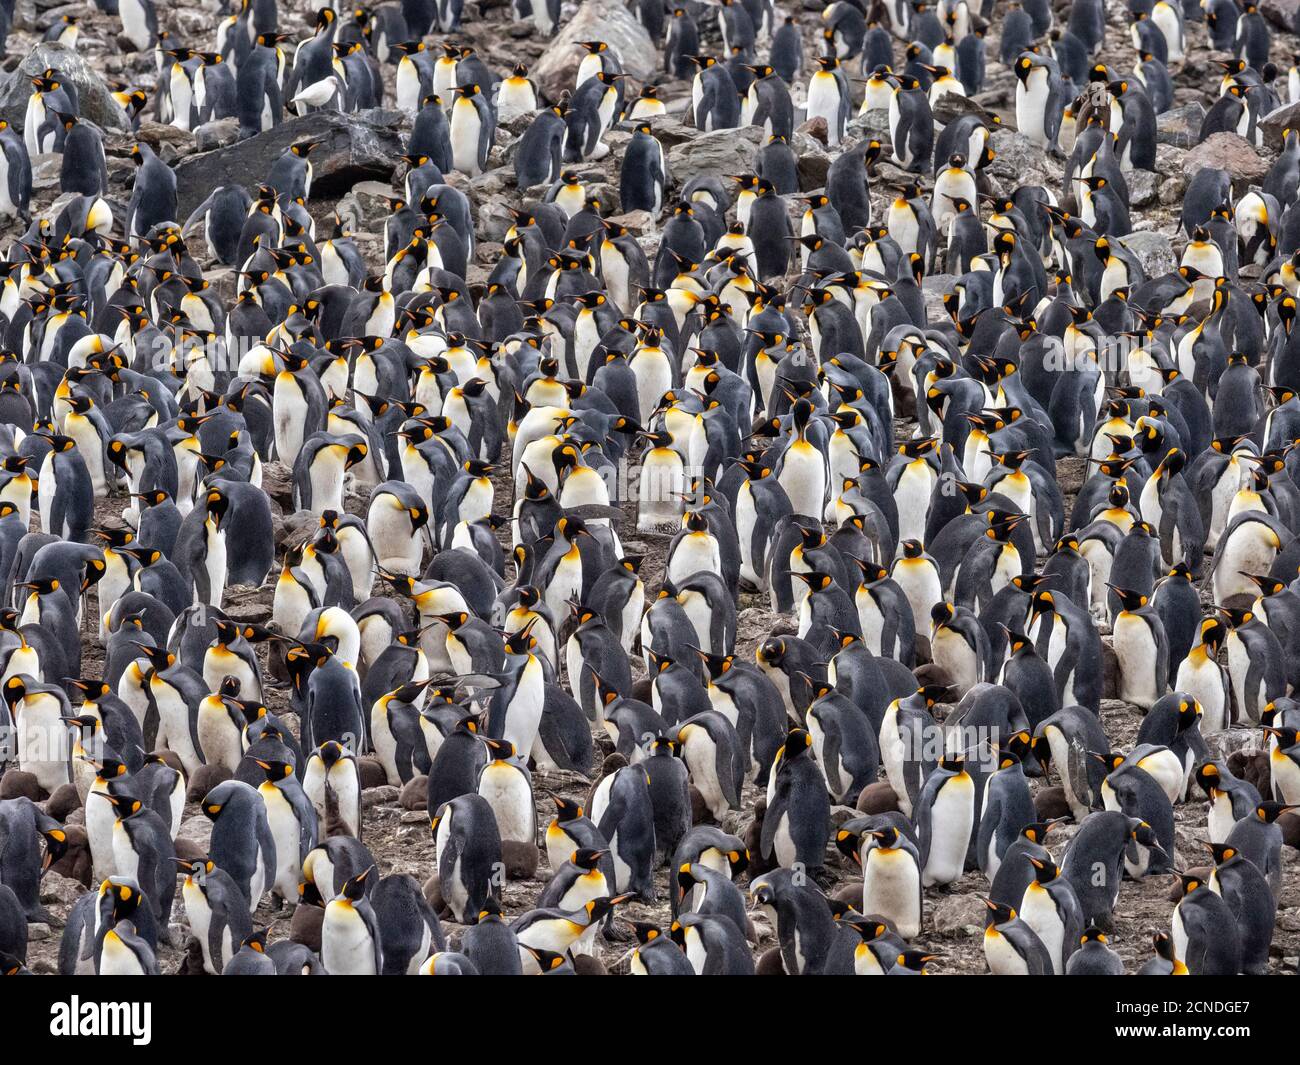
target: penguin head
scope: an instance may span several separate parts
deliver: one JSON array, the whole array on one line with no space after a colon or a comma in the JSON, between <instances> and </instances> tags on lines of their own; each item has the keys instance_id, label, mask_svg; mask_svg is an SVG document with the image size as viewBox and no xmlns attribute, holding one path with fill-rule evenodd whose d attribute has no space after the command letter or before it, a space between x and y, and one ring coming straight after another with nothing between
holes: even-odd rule
<instances>
[{"instance_id":1,"label":"penguin head","mask_svg":"<svg viewBox=\"0 0 1300 1065\"><path fill-rule=\"evenodd\" d=\"M349 903L357 902L366 895L369 885L369 879L376 867L372 865L365 870L345 882L338 896L339 900L345 900Z\"/></svg>"},{"instance_id":2,"label":"penguin head","mask_svg":"<svg viewBox=\"0 0 1300 1065\"><path fill-rule=\"evenodd\" d=\"M565 964L567 959L565 954L552 951L540 947L526 946L522 948L527 951L532 958L542 974L550 973L560 968Z\"/></svg>"},{"instance_id":3,"label":"penguin head","mask_svg":"<svg viewBox=\"0 0 1300 1065\"><path fill-rule=\"evenodd\" d=\"M1223 842L1216 843L1206 840L1198 840L1211 854L1216 866L1221 865L1237 856L1239 852L1236 847Z\"/></svg>"},{"instance_id":4,"label":"penguin head","mask_svg":"<svg viewBox=\"0 0 1300 1065\"><path fill-rule=\"evenodd\" d=\"M68 851L68 834L61 826L53 825L39 830L44 843L44 851L41 868L43 872L47 871L63 857Z\"/></svg>"},{"instance_id":5,"label":"penguin head","mask_svg":"<svg viewBox=\"0 0 1300 1065\"><path fill-rule=\"evenodd\" d=\"M1271 800L1267 800L1256 805L1253 815L1261 822L1268 824L1273 824L1284 814L1299 808L1295 805L1289 805L1285 803Z\"/></svg>"},{"instance_id":6,"label":"penguin head","mask_svg":"<svg viewBox=\"0 0 1300 1065\"><path fill-rule=\"evenodd\" d=\"M1175 973L1186 973L1186 966L1177 958L1174 944L1171 935L1164 931L1157 931L1152 934L1153 948L1159 957L1174 966Z\"/></svg>"},{"instance_id":7,"label":"penguin head","mask_svg":"<svg viewBox=\"0 0 1300 1065\"><path fill-rule=\"evenodd\" d=\"M494 761L508 761L516 756L516 750L514 744L506 740L484 737L483 742L489 753L489 757Z\"/></svg>"},{"instance_id":8,"label":"penguin head","mask_svg":"<svg viewBox=\"0 0 1300 1065\"><path fill-rule=\"evenodd\" d=\"M557 795L551 797L556 807L556 823L563 824L582 818L585 814L583 806L578 801Z\"/></svg>"},{"instance_id":9,"label":"penguin head","mask_svg":"<svg viewBox=\"0 0 1300 1065\"><path fill-rule=\"evenodd\" d=\"M1055 613L1055 604L1053 594L1050 590L1036 590L1031 597L1030 618L1031 623L1041 615Z\"/></svg>"},{"instance_id":10,"label":"penguin head","mask_svg":"<svg viewBox=\"0 0 1300 1065\"><path fill-rule=\"evenodd\" d=\"M1142 609L1148 604L1149 598L1145 593L1122 587L1108 582L1107 586L1118 598L1123 611L1130 612Z\"/></svg>"},{"instance_id":11,"label":"penguin head","mask_svg":"<svg viewBox=\"0 0 1300 1065\"><path fill-rule=\"evenodd\" d=\"M143 808L142 802L131 794L117 793L110 790L101 792L92 792L91 794L101 795L110 803L118 820L125 820L140 812Z\"/></svg>"},{"instance_id":12,"label":"penguin head","mask_svg":"<svg viewBox=\"0 0 1300 1065\"><path fill-rule=\"evenodd\" d=\"M788 763L795 758L805 754L810 750L812 743L812 737L805 729L798 727L793 727L788 732L782 749L784 762Z\"/></svg>"},{"instance_id":13,"label":"penguin head","mask_svg":"<svg viewBox=\"0 0 1300 1065\"><path fill-rule=\"evenodd\" d=\"M944 955L931 953L915 949L909 949L899 954L895 960L895 967L907 970L911 972L923 975L929 975L928 966L930 962L941 959Z\"/></svg>"},{"instance_id":14,"label":"penguin head","mask_svg":"<svg viewBox=\"0 0 1300 1065\"><path fill-rule=\"evenodd\" d=\"M990 919L986 934L996 926L1017 919L1017 914L1014 908L1004 903L985 897L984 901Z\"/></svg>"},{"instance_id":15,"label":"penguin head","mask_svg":"<svg viewBox=\"0 0 1300 1065\"><path fill-rule=\"evenodd\" d=\"M1109 942L1108 937L1097 925L1090 922L1080 938L1080 947L1086 947L1092 944L1099 944L1104 946Z\"/></svg>"},{"instance_id":16,"label":"penguin head","mask_svg":"<svg viewBox=\"0 0 1300 1065\"><path fill-rule=\"evenodd\" d=\"M793 575L800 579L808 588L811 593L823 591L833 586L833 579L828 573L816 571L794 573Z\"/></svg>"},{"instance_id":17,"label":"penguin head","mask_svg":"<svg viewBox=\"0 0 1300 1065\"><path fill-rule=\"evenodd\" d=\"M201 886L205 883L206 879L216 868L215 863L206 858L196 858L173 857L172 861L174 862L180 875L185 876L188 882L196 883Z\"/></svg>"},{"instance_id":18,"label":"penguin head","mask_svg":"<svg viewBox=\"0 0 1300 1065\"><path fill-rule=\"evenodd\" d=\"M956 616L957 606L941 600L931 608L930 615L932 623L935 629L946 626Z\"/></svg>"},{"instance_id":19,"label":"penguin head","mask_svg":"<svg viewBox=\"0 0 1300 1065\"><path fill-rule=\"evenodd\" d=\"M254 759L255 763L261 768L268 783L273 783L285 779L293 774L294 768L292 764L284 761Z\"/></svg>"},{"instance_id":20,"label":"penguin head","mask_svg":"<svg viewBox=\"0 0 1300 1065\"><path fill-rule=\"evenodd\" d=\"M1206 760L1197 765L1194 772L1195 779L1207 796L1212 796L1214 792L1221 791L1219 786L1222 776L1219 768L1213 760Z\"/></svg>"},{"instance_id":21,"label":"penguin head","mask_svg":"<svg viewBox=\"0 0 1300 1065\"><path fill-rule=\"evenodd\" d=\"M1219 619L1215 617L1207 617L1202 620L1199 629L1201 644L1205 645L1207 656L1212 657L1216 656L1227 634L1227 626Z\"/></svg>"},{"instance_id":22,"label":"penguin head","mask_svg":"<svg viewBox=\"0 0 1300 1065\"><path fill-rule=\"evenodd\" d=\"M758 664L779 668L786 654L786 642L779 637L769 637L761 642L756 648L755 655Z\"/></svg>"}]
</instances>

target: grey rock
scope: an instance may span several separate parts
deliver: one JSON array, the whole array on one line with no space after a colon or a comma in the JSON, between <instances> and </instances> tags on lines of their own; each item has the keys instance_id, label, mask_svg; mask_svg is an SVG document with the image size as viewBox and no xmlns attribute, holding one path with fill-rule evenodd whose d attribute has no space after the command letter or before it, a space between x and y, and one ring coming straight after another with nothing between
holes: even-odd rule
<instances>
[{"instance_id":1,"label":"grey rock","mask_svg":"<svg viewBox=\"0 0 1300 1065\"><path fill-rule=\"evenodd\" d=\"M996 156L986 169L987 174L1002 181L1009 192L1017 186L1033 184L1044 186L1053 183L1059 178L1060 165L1049 159L1044 151L1031 143L1014 130L998 127L990 132L989 144Z\"/></svg>"},{"instance_id":2,"label":"grey rock","mask_svg":"<svg viewBox=\"0 0 1300 1065\"><path fill-rule=\"evenodd\" d=\"M935 906L933 912L933 922L936 932L950 932L969 929L978 929L982 927L986 908L978 896L954 894L940 900Z\"/></svg>"},{"instance_id":3,"label":"grey rock","mask_svg":"<svg viewBox=\"0 0 1300 1065\"><path fill-rule=\"evenodd\" d=\"M1157 202L1159 181L1158 174L1145 170L1135 170L1125 175L1130 195L1130 207L1145 207Z\"/></svg>"},{"instance_id":4,"label":"grey rock","mask_svg":"<svg viewBox=\"0 0 1300 1065\"><path fill-rule=\"evenodd\" d=\"M239 137L239 124L237 118L227 118L210 121L197 126L194 131L195 144L198 151L209 151L235 143Z\"/></svg>"},{"instance_id":5,"label":"grey rock","mask_svg":"<svg viewBox=\"0 0 1300 1065\"><path fill-rule=\"evenodd\" d=\"M1169 236L1156 231L1143 231L1128 234L1120 239L1120 243L1136 255L1148 277L1154 277L1172 270L1176 265L1172 242Z\"/></svg>"},{"instance_id":6,"label":"grey rock","mask_svg":"<svg viewBox=\"0 0 1300 1065\"><path fill-rule=\"evenodd\" d=\"M1195 102L1179 107L1173 108L1157 116L1157 142L1183 148L1189 148L1194 145L1205 113L1204 107L1200 103Z\"/></svg>"},{"instance_id":7,"label":"grey rock","mask_svg":"<svg viewBox=\"0 0 1300 1065\"><path fill-rule=\"evenodd\" d=\"M397 128L403 117L397 112L378 109L349 115L324 111L289 120L278 126L230 146L189 156L176 167L179 213L185 217L217 187L235 184L249 185L269 173L274 162L294 143L310 139L320 142L311 155L314 172L312 196L330 196L348 191L356 182L390 176L405 146Z\"/></svg>"},{"instance_id":8,"label":"grey rock","mask_svg":"<svg viewBox=\"0 0 1300 1065\"><path fill-rule=\"evenodd\" d=\"M1276 148L1281 148L1284 130L1300 128L1300 103L1282 105L1270 112L1259 121L1264 134L1265 143Z\"/></svg>"},{"instance_id":9,"label":"grey rock","mask_svg":"<svg viewBox=\"0 0 1300 1065\"><path fill-rule=\"evenodd\" d=\"M1189 179L1206 166L1224 170L1232 177L1234 188L1240 191L1251 184L1262 181L1268 170L1268 165L1254 146L1236 133L1220 132L1212 135L1186 153L1183 159L1183 172Z\"/></svg>"},{"instance_id":10,"label":"grey rock","mask_svg":"<svg viewBox=\"0 0 1300 1065\"><path fill-rule=\"evenodd\" d=\"M130 127L126 116L102 78L80 53L55 44L39 43L14 70L0 81L0 115L12 125L21 128L31 90L31 78L48 68L56 69L77 91L82 116L111 132L130 133Z\"/></svg>"},{"instance_id":11,"label":"grey rock","mask_svg":"<svg viewBox=\"0 0 1300 1065\"><path fill-rule=\"evenodd\" d=\"M56 872L50 871L42 878L40 886L40 896L43 903L70 905L86 891L85 887L77 881L63 876Z\"/></svg>"},{"instance_id":12,"label":"grey rock","mask_svg":"<svg viewBox=\"0 0 1300 1065\"><path fill-rule=\"evenodd\" d=\"M696 133L691 138L668 149L669 167L675 179L683 184L699 174L714 174L722 176L744 173L752 169L762 134L761 128L751 127Z\"/></svg>"},{"instance_id":13,"label":"grey rock","mask_svg":"<svg viewBox=\"0 0 1300 1065\"><path fill-rule=\"evenodd\" d=\"M1300 13L1300 0L1262 0L1259 7L1266 20L1278 28L1290 33L1297 33L1297 17Z\"/></svg>"},{"instance_id":14,"label":"grey rock","mask_svg":"<svg viewBox=\"0 0 1300 1065\"><path fill-rule=\"evenodd\" d=\"M585 0L571 19L567 21L530 72L543 91L553 99L562 91L573 88L576 74L585 53L578 42L598 40L606 42L619 58L626 73L639 82L647 81L657 70L657 53L655 44L631 10L618 0Z\"/></svg>"}]
</instances>

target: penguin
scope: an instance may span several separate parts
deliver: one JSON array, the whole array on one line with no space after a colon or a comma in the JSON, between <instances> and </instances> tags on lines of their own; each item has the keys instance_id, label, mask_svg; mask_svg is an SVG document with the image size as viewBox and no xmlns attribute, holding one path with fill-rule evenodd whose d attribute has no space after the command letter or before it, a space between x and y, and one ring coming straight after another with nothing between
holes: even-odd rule
<instances>
[{"instance_id":1,"label":"penguin","mask_svg":"<svg viewBox=\"0 0 1300 1065\"><path fill-rule=\"evenodd\" d=\"M1280 851L1282 834L1276 820L1290 808L1275 801L1264 801L1256 804L1250 812L1239 819L1229 832L1223 842L1254 863L1264 875L1275 895L1279 890L1281 879Z\"/></svg>"},{"instance_id":2,"label":"penguin","mask_svg":"<svg viewBox=\"0 0 1300 1065\"><path fill-rule=\"evenodd\" d=\"M1025 890L1021 905L1022 920L1038 934L1048 952L1053 971L1058 975L1065 974L1070 958L1079 945L1084 931L1084 921L1078 899L1070 882L1060 875L1060 869L1050 860L1030 856L1028 860L1035 875Z\"/></svg>"},{"instance_id":3,"label":"penguin","mask_svg":"<svg viewBox=\"0 0 1300 1065\"><path fill-rule=\"evenodd\" d=\"M650 122L642 121L633 127L633 135L623 155L620 173L620 203L624 211L645 210L657 218L664 205L664 195L668 177L665 152L655 137Z\"/></svg>"},{"instance_id":4,"label":"penguin","mask_svg":"<svg viewBox=\"0 0 1300 1065\"><path fill-rule=\"evenodd\" d=\"M415 975L429 955L445 950L446 945L441 926L415 878L406 874L392 874L380 880L371 892L362 899L372 908L381 939L382 956L380 975Z\"/></svg>"},{"instance_id":5,"label":"penguin","mask_svg":"<svg viewBox=\"0 0 1300 1065\"><path fill-rule=\"evenodd\" d=\"M458 923L474 924L489 898L497 896L499 871L502 867L502 841L491 804L478 793L460 796L442 804L431 814L431 827L437 847L439 884L442 897Z\"/></svg>"},{"instance_id":6,"label":"penguin","mask_svg":"<svg viewBox=\"0 0 1300 1065\"><path fill-rule=\"evenodd\" d=\"M1149 960L1139 968L1137 975L1190 975L1186 965L1177 956L1174 951L1172 939L1168 932L1156 931L1152 936L1156 957Z\"/></svg>"},{"instance_id":7,"label":"penguin","mask_svg":"<svg viewBox=\"0 0 1300 1065\"><path fill-rule=\"evenodd\" d=\"M191 932L197 940L202 954L204 970L212 975L222 975L242 944L253 934L253 923L247 902L230 876L209 859L177 858L173 860L184 879L181 886L181 894Z\"/></svg>"},{"instance_id":8,"label":"penguin","mask_svg":"<svg viewBox=\"0 0 1300 1065\"><path fill-rule=\"evenodd\" d=\"M379 975L383 970L383 949L378 918L367 892L367 882L373 871L373 866L346 880L337 895L326 904L321 929L321 960L328 972L337 975Z\"/></svg>"},{"instance_id":9,"label":"penguin","mask_svg":"<svg viewBox=\"0 0 1300 1065\"><path fill-rule=\"evenodd\" d=\"M753 975L754 963L743 933L729 918L705 914L684 914L673 922L669 933L674 943L681 949L696 975Z\"/></svg>"},{"instance_id":10,"label":"penguin","mask_svg":"<svg viewBox=\"0 0 1300 1065\"><path fill-rule=\"evenodd\" d=\"M482 975L522 975L522 968L517 937L502 918L500 907L493 899L489 899L475 924L471 926L462 934L461 947L464 954Z\"/></svg>"},{"instance_id":11,"label":"penguin","mask_svg":"<svg viewBox=\"0 0 1300 1065\"><path fill-rule=\"evenodd\" d=\"M797 863L815 878L824 866L824 841L829 835L829 802L824 782L812 751L812 736L802 728L791 728L778 754L770 785L770 797L763 821L762 850L764 858L774 858L782 868L790 869Z\"/></svg>"},{"instance_id":12,"label":"penguin","mask_svg":"<svg viewBox=\"0 0 1300 1065\"><path fill-rule=\"evenodd\" d=\"M532 856L537 827L531 777L523 760L517 756L513 743L489 738L485 741L488 751L488 760L479 773L478 794L488 801L494 816L503 849L518 848ZM511 868L513 861L508 861L507 870Z\"/></svg>"},{"instance_id":13,"label":"penguin","mask_svg":"<svg viewBox=\"0 0 1300 1065\"><path fill-rule=\"evenodd\" d=\"M159 971L155 952L145 940L137 934L134 923L125 919L104 933L99 964L99 975L111 976L122 975L158 975ZM126 0L128 4L139 0Z\"/></svg>"},{"instance_id":14,"label":"penguin","mask_svg":"<svg viewBox=\"0 0 1300 1065\"><path fill-rule=\"evenodd\" d=\"M116 818L113 829L113 859L116 875L134 878L140 885L154 916L164 930L170 913L176 880L174 861L175 854L170 830L159 815L130 794L105 791L94 794L112 805Z\"/></svg>"},{"instance_id":15,"label":"penguin","mask_svg":"<svg viewBox=\"0 0 1300 1065\"><path fill-rule=\"evenodd\" d=\"M1194 875L1182 874L1179 879L1182 895L1173 912L1171 933L1175 955L1183 959L1190 975L1237 975L1242 969L1242 941L1239 927L1228 902L1202 879Z\"/></svg>"},{"instance_id":16,"label":"penguin","mask_svg":"<svg viewBox=\"0 0 1300 1065\"><path fill-rule=\"evenodd\" d=\"M1061 867L1061 874L1075 889L1086 925L1109 926L1122 879L1124 856L1131 841L1159 851L1159 845L1150 826L1118 811L1104 810L1088 814L1070 844Z\"/></svg>"},{"instance_id":17,"label":"penguin","mask_svg":"<svg viewBox=\"0 0 1300 1065\"><path fill-rule=\"evenodd\" d=\"M1147 595L1141 592L1109 585L1120 601L1121 607L1112 624L1112 642L1119 664L1120 698L1145 709L1153 707L1165 694L1169 671L1169 647L1162 620L1150 603Z\"/></svg>"},{"instance_id":18,"label":"penguin","mask_svg":"<svg viewBox=\"0 0 1300 1065\"><path fill-rule=\"evenodd\" d=\"M277 866L275 843L268 820L265 801L257 790L240 780L228 780L211 789L202 800L200 808L213 825L208 857L229 874L251 911L259 904L264 893L274 885Z\"/></svg>"},{"instance_id":19,"label":"penguin","mask_svg":"<svg viewBox=\"0 0 1300 1065\"><path fill-rule=\"evenodd\" d=\"M975 785L961 758L944 758L926 781L919 798L916 810L916 823L920 844L923 886L953 883L963 871L975 818Z\"/></svg>"},{"instance_id":20,"label":"penguin","mask_svg":"<svg viewBox=\"0 0 1300 1065\"><path fill-rule=\"evenodd\" d=\"M922 865L920 855L915 842L892 825L875 829L861 836L853 830L857 822L848 822L837 832L836 843L841 851L846 851L863 870L863 899L862 912L880 916L905 940L911 940L920 934L923 912Z\"/></svg>"},{"instance_id":21,"label":"penguin","mask_svg":"<svg viewBox=\"0 0 1300 1065\"><path fill-rule=\"evenodd\" d=\"M455 169L470 176L481 173L485 165L488 151L493 141L497 119L493 105L478 84L457 85L451 111L450 126L452 161Z\"/></svg>"},{"instance_id":22,"label":"penguin","mask_svg":"<svg viewBox=\"0 0 1300 1065\"><path fill-rule=\"evenodd\" d=\"M316 812L318 827L327 821L327 810L335 808L343 825L352 837L362 839L362 791L357 759L353 752L337 740L329 740L317 747L307 759L302 778L302 788Z\"/></svg>"},{"instance_id":23,"label":"penguin","mask_svg":"<svg viewBox=\"0 0 1300 1065\"><path fill-rule=\"evenodd\" d=\"M1050 975L1052 971L1052 960L1042 941L1031 927L1018 917L1016 910L991 900L985 900L991 916L984 933L984 953L992 975Z\"/></svg>"},{"instance_id":24,"label":"penguin","mask_svg":"<svg viewBox=\"0 0 1300 1065\"><path fill-rule=\"evenodd\" d=\"M1026 827L1036 822L1036 815L1021 759L1011 751L999 752L998 768L984 782L979 813L976 857L981 869L993 884L1005 857Z\"/></svg>"},{"instance_id":25,"label":"penguin","mask_svg":"<svg viewBox=\"0 0 1300 1065\"><path fill-rule=\"evenodd\" d=\"M656 898L652 870L655 852L654 813L645 771L639 766L624 766L608 774L598 781L592 794L591 817L601 837L608 841L615 879L615 889L621 894L635 894L644 899Z\"/></svg>"},{"instance_id":26,"label":"penguin","mask_svg":"<svg viewBox=\"0 0 1300 1065\"><path fill-rule=\"evenodd\" d=\"M1018 131L1033 143L1050 152L1059 151L1057 142L1065 100L1060 69L1054 60L1025 51L1014 62L1014 71L1017 79L1016 94L1016 114Z\"/></svg>"},{"instance_id":27,"label":"penguin","mask_svg":"<svg viewBox=\"0 0 1300 1065\"><path fill-rule=\"evenodd\" d=\"M1225 844L1206 844L1216 863L1207 883L1210 890L1224 898L1237 922L1242 948L1242 972L1248 975L1261 975L1267 973L1269 952L1274 933L1276 914L1276 901L1261 871L1250 861Z\"/></svg>"},{"instance_id":28,"label":"penguin","mask_svg":"<svg viewBox=\"0 0 1300 1065\"><path fill-rule=\"evenodd\" d=\"M629 974L634 975L693 975L695 971L691 963L670 937L665 935L659 927L643 922L635 922L634 928L638 944L629 957Z\"/></svg>"},{"instance_id":29,"label":"penguin","mask_svg":"<svg viewBox=\"0 0 1300 1065\"><path fill-rule=\"evenodd\" d=\"M275 846L276 866L270 877L270 887L282 900L297 902L302 881L302 862L316 845L318 837L318 815L294 771L294 765L288 762L254 759L267 778L259 785L258 792L263 799L268 827Z\"/></svg>"},{"instance_id":30,"label":"penguin","mask_svg":"<svg viewBox=\"0 0 1300 1065\"><path fill-rule=\"evenodd\" d=\"M1110 949L1108 935L1095 925L1088 925L1080 939L1078 949L1072 954L1065 970L1066 975L1077 976L1124 975L1123 961L1116 952Z\"/></svg>"}]
</instances>

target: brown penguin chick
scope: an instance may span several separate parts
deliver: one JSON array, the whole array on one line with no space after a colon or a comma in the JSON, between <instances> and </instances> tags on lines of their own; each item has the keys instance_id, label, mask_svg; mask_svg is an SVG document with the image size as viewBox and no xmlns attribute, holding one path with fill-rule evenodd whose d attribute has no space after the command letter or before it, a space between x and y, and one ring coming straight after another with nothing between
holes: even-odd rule
<instances>
[{"instance_id":1,"label":"brown penguin chick","mask_svg":"<svg viewBox=\"0 0 1300 1065\"><path fill-rule=\"evenodd\" d=\"M321 932L325 911L324 907L309 905L298 905L293 912L290 924L290 939L319 954L321 947Z\"/></svg>"},{"instance_id":2,"label":"brown penguin chick","mask_svg":"<svg viewBox=\"0 0 1300 1065\"><path fill-rule=\"evenodd\" d=\"M539 852L535 843L525 841L503 840L501 844L502 859L508 880L525 880L535 878L539 862Z\"/></svg>"},{"instance_id":3,"label":"brown penguin chick","mask_svg":"<svg viewBox=\"0 0 1300 1065\"><path fill-rule=\"evenodd\" d=\"M763 820L767 806L765 796L759 796L753 806L754 819L745 831L743 839L750 856L748 870L751 879L777 867L775 857L763 858L761 845Z\"/></svg>"},{"instance_id":4,"label":"brown penguin chick","mask_svg":"<svg viewBox=\"0 0 1300 1065\"><path fill-rule=\"evenodd\" d=\"M50 870L70 879L76 880L88 888L92 885L93 873L93 864L86 831L83 825L71 824L64 827L66 849L62 856L50 866Z\"/></svg>"},{"instance_id":5,"label":"brown penguin chick","mask_svg":"<svg viewBox=\"0 0 1300 1065\"><path fill-rule=\"evenodd\" d=\"M404 810L426 812L428 797L428 790L427 775L416 775L403 786L399 796L399 804Z\"/></svg>"},{"instance_id":6,"label":"brown penguin chick","mask_svg":"<svg viewBox=\"0 0 1300 1065\"><path fill-rule=\"evenodd\" d=\"M1034 798L1034 804L1038 821L1046 821L1071 816L1071 810L1062 787L1047 787L1039 790Z\"/></svg>"},{"instance_id":7,"label":"brown penguin chick","mask_svg":"<svg viewBox=\"0 0 1300 1065\"><path fill-rule=\"evenodd\" d=\"M573 967L576 975L609 975L608 971L602 962L593 955L578 955L573 958Z\"/></svg>"},{"instance_id":8,"label":"brown penguin chick","mask_svg":"<svg viewBox=\"0 0 1300 1065\"><path fill-rule=\"evenodd\" d=\"M74 784L63 784L53 792L45 804L45 814L63 823L70 814L81 807L82 802Z\"/></svg>"},{"instance_id":9,"label":"brown penguin chick","mask_svg":"<svg viewBox=\"0 0 1300 1065\"><path fill-rule=\"evenodd\" d=\"M360 785L363 790L387 784L387 774L381 762L372 755L363 755L357 758Z\"/></svg>"},{"instance_id":10,"label":"brown penguin chick","mask_svg":"<svg viewBox=\"0 0 1300 1065\"><path fill-rule=\"evenodd\" d=\"M856 809L862 813L871 815L899 810L897 796L891 784L887 781L878 781L864 787L857 798Z\"/></svg>"},{"instance_id":11,"label":"brown penguin chick","mask_svg":"<svg viewBox=\"0 0 1300 1065\"><path fill-rule=\"evenodd\" d=\"M0 779L0 799L27 798L35 802L41 802L46 798L46 794L37 781L36 777L29 772L9 768Z\"/></svg>"},{"instance_id":12,"label":"brown penguin chick","mask_svg":"<svg viewBox=\"0 0 1300 1065\"><path fill-rule=\"evenodd\" d=\"M186 801L194 803L200 802L206 794L218 785L230 779L233 775L223 766L212 764L206 764L198 767L187 782L186 793Z\"/></svg>"}]
</instances>

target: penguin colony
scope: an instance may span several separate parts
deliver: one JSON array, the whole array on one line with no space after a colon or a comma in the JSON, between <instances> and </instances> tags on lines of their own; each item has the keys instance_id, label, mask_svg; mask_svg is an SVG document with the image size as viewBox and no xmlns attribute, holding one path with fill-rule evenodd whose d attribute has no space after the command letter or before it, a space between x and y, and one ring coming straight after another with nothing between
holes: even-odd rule
<instances>
[{"instance_id":1,"label":"penguin colony","mask_svg":"<svg viewBox=\"0 0 1300 1065\"><path fill-rule=\"evenodd\" d=\"M114 91L126 120L192 128L233 117L246 138L324 110L348 114L395 102L405 140L379 242L366 244L312 198L315 142L297 138L267 172L217 189L181 220L176 172L141 139L126 210L109 186L104 137L57 66L34 74L23 120L0 128L0 212L11 224L0 295L6 352L0 367L0 716L7 742L0 811L0 970L28 972L30 926L50 923L41 878L51 867L85 884L58 930L59 973L160 973L252 974L917 974L945 970L933 914L957 882L978 895L983 959L993 974L1249 974L1280 970L1274 939L1300 799L1300 539L1293 445L1300 439L1300 133L1266 118L1300 97L1300 74L1253 0L1012 3L841 0L806 16L757 0L591 5L654 44L657 73L638 82L608 40L561 43L575 63L562 93L546 98L523 65L493 70L464 38L514 27L537 55L575 14L551 0L484 12L447 0L303 11L246 0L206 40L183 38L149 0L101 0L101 10L47 27L45 41L74 50L86 28L122 52L139 79ZM1183 197L1176 263L1156 273L1125 242L1140 220L1128 187L1157 166L1157 117L1206 76L1214 99L1193 139L1226 133L1271 162L1261 186L1207 165ZM661 132L682 117L701 134L758 126L762 137L747 172L673 178ZM473 178L508 171L514 221L499 248L484 249ZM1148 877L1177 885L1139 947L1110 940ZM1013 128L1052 174L1044 184L998 181L993 142ZM393 830L363 793L379 785L415 819L383 862L366 845ZM33 158L59 158L58 209L32 212ZM587 188L597 165L617 175L616 196ZM811 153L830 161L814 188L800 164ZM987 73L1014 87L977 104ZM288 478L287 501L272 502L271 470Z\"/></svg>"}]
</instances>

